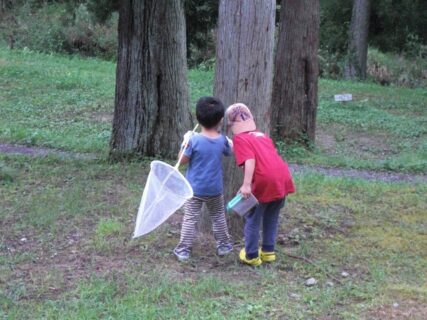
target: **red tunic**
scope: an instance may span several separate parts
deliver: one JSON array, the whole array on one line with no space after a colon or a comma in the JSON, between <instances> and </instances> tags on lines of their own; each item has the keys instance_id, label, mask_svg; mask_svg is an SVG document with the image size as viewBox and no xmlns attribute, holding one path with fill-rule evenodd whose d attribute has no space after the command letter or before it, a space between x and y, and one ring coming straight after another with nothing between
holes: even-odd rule
<instances>
[{"instance_id":1,"label":"red tunic","mask_svg":"<svg viewBox=\"0 0 427 320\"><path fill-rule=\"evenodd\" d=\"M252 184L252 192L259 202L266 203L284 198L287 194L295 192L295 187L287 164L279 155L271 139L263 133L255 131L250 132L245 132L238 134L233 137L234 150L237 166L243 166L246 160L253 159L256 161Z\"/></svg>"}]
</instances>

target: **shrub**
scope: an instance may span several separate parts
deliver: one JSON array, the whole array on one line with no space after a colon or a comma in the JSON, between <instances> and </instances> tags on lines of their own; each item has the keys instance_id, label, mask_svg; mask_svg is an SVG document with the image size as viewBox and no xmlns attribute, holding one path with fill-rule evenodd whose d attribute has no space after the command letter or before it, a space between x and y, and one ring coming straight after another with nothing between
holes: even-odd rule
<instances>
[{"instance_id":1,"label":"shrub","mask_svg":"<svg viewBox=\"0 0 427 320\"><path fill-rule=\"evenodd\" d=\"M392 84L400 86L411 87L423 87L427 86L427 60L421 57L406 57L402 55L392 54L386 54L371 48L368 53L367 72L368 78L383 85L388 85Z\"/></svg>"},{"instance_id":2,"label":"shrub","mask_svg":"<svg viewBox=\"0 0 427 320\"><path fill-rule=\"evenodd\" d=\"M0 33L1 38L10 42L10 37L12 37L14 46L18 48L23 48L27 47L34 51L45 52L49 53L54 52L77 53L90 56L97 56L108 59L114 59L117 51L117 33L118 13L112 14L106 21L101 24L94 21L92 15L83 3L75 7L60 3L50 3L37 6L33 6L30 2L13 9L5 19L5 23L1 24Z\"/></svg>"},{"instance_id":3,"label":"shrub","mask_svg":"<svg viewBox=\"0 0 427 320\"><path fill-rule=\"evenodd\" d=\"M418 53L416 56L390 53L384 53L374 48L370 48L368 52L367 71L367 78L372 81L384 85L394 85L406 87L427 87L427 60L422 52L423 48L417 47ZM345 59L343 55L336 54L320 49L318 54L319 62L319 73L321 77L336 79L342 78Z\"/></svg>"},{"instance_id":4,"label":"shrub","mask_svg":"<svg viewBox=\"0 0 427 320\"><path fill-rule=\"evenodd\" d=\"M342 55L335 53L328 52L328 51L323 49L319 49L318 53L319 69L319 74L321 77L334 79L338 79L342 77L342 73L344 62Z\"/></svg>"}]
</instances>

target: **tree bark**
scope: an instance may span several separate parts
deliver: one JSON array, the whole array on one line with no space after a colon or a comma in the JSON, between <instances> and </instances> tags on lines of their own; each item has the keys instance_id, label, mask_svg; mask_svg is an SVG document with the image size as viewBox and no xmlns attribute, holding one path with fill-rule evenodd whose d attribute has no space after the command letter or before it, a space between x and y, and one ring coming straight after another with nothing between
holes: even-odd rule
<instances>
[{"instance_id":1,"label":"tree bark","mask_svg":"<svg viewBox=\"0 0 427 320\"><path fill-rule=\"evenodd\" d=\"M261 1L251 0L244 1L236 0L220 0L217 39L214 95L222 100L226 107L237 102L242 102L250 108L257 124L258 129L268 134L270 130L270 119L273 61L275 21L275 14L276 4L274 0L265 0ZM233 159L224 160L224 193L226 201L236 194L242 182L241 169L237 168ZM240 231L242 219L234 219L231 223L231 231Z\"/></svg>"},{"instance_id":2,"label":"tree bark","mask_svg":"<svg viewBox=\"0 0 427 320\"><path fill-rule=\"evenodd\" d=\"M192 127L191 115L188 105L185 20L182 0L146 0L142 1L132 0L126 0L120 2L118 34L119 41L116 80L115 106L112 135L110 142L110 157L114 158L126 155L159 156L171 158L176 157L181 139L182 134Z\"/></svg>"},{"instance_id":3,"label":"tree bark","mask_svg":"<svg viewBox=\"0 0 427 320\"><path fill-rule=\"evenodd\" d=\"M368 46L369 21L370 13L370 0L353 0L353 4L352 15L349 33L349 38L347 62L345 68L345 75L346 79L366 79L366 73L367 60Z\"/></svg>"},{"instance_id":4,"label":"tree bark","mask_svg":"<svg viewBox=\"0 0 427 320\"><path fill-rule=\"evenodd\" d=\"M306 143L314 142L315 138L316 114L318 99L318 59L317 54L319 43L319 26L320 22L319 5L319 0L282 0L280 16L280 27L276 52L272 104L273 112L271 113L274 136L278 139L290 141L302 141Z\"/></svg>"}]
</instances>

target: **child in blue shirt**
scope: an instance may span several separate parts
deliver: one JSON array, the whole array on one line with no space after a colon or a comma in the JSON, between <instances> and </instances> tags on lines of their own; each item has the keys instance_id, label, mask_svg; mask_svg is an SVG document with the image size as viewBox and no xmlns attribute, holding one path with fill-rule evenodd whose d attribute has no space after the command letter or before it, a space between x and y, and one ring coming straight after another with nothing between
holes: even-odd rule
<instances>
[{"instance_id":1,"label":"child in blue shirt","mask_svg":"<svg viewBox=\"0 0 427 320\"><path fill-rule=\"evenodd\" d=\"M184 206L184 214L181 232L180 242L173 251L178 260L183 261L190 259L191 250L196 234L196 226L200 216L203 203L207 205L212 222L214 235L217 245L217 255L222 256L229 254L233 249L230 239L225 214L223 192L222 159L222 155L229 156L232 154L232 149L231 140L219 133L219 129L222 123L225 111L225 107L221 101L213 97L201 97L197 103L196 108L196 114L197 120L201 126L201 133L195 133L190 136L188 144L186 149L180 151L184 153L181 163L184 164L188 163L188 167L186 173L186 177L193 189L194 195ZM189 133L187 133L184 139L188 138Z\"/></svg>"}]
</instances>

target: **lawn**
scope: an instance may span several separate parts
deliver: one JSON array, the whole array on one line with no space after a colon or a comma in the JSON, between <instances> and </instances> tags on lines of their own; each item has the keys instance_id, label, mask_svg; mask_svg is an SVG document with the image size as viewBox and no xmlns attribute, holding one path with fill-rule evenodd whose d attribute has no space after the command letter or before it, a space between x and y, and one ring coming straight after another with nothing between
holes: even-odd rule
<instances>
[{"instance_id":1,"label":"lawn","mask_svg":"<svg viewBox=\"0 0 427 320\"><path fill-rule=\"evenodd\" d=\"M178 241L182 212L176 213L161 227L147 236L131 240L136 212L151 160L112 164L106 161L114 92L114 65L104 61L0 49L0 142L49 147L67 151L96 153L98 158L70 158L52 155L41 157L0 154L0 318L11 319L374 319L423 319L427 311L427 184L369 182L360 179L334 178L312 173L296 175L297 193L289 197L281 216L277 262L256 269L238 264L237 253L243 244L240 234L235 234L235 253L222 259L215 256L213 235L200 235L191 262L182 264L175 260L171 251ZM420 89L414 90L340 81L321 80L320 89L318 145L310 151L277 143L290 160L315 165L353 167L421 172L426 171L426 92ZM189 72L192 106L199 95L209 94L212 87L212 72L193 70ZM332 94L342 92L354 93L355 101L347 104L333 103ZM318 283L308 288L304 281L313 276Z\"/></svg>"},{"instance_id":2,"label":"lawn","mask_svg":"<svg viewBox=\"0 0 427 320\"><path fill-rule=\"evenodd\" d=\"M37 54L28 50L14 51L0 48L0 141L83 152L107 153L113 112L115 69L114 63L100 60L56 55ZM415 172L427 172L427 90L392 87L385 87L369 83L326 80L320 82L319 96L317 142L310 152L295 145L287 146L277 140L279 148L286 158L292 162L332 166ZM189 73L190 105L194 110L195 102L200 96L212 94L213 82L213 71L191 70ZM333 102L333 94L344 93L353 93L354 101L346 103Z\"/></svg>"},{"instance_id":3,"label":"lawn","mask_svg":"<svg viewBox=\"0 0 427 320\"><path fill-rule=\"evenodd\" d=\"M1 184L1 201L0 315L9 319L42 318L88 319L109 318L135 318L244 319L259 317L302 319L311 318L356 319L384 313L408 312L419 317L426 312L427 284L426 185L390 184L308 175L295 177L299 192L290 197L282 216L278 250L279 262L256 269L240 265L234 255L221 259L214 256L214 241L210 233L197 241L192 262L179 264L170 252L178 240L181 213L177 213L160 229L143 238L131 241L131 234L141 191L147 172L147 163L113 164L91 160L66 160L53 157L33 159L22 156L2 156L0 160L14 172L13 181ZM303 283L310 277L316 278L319 284L307 288ZM293 258L286 254L308 258L318 266ZM242 240L236 236L236 254ZM348 277L340 276L343 271L349 273Z\"/></svg>"}]
</instances>

